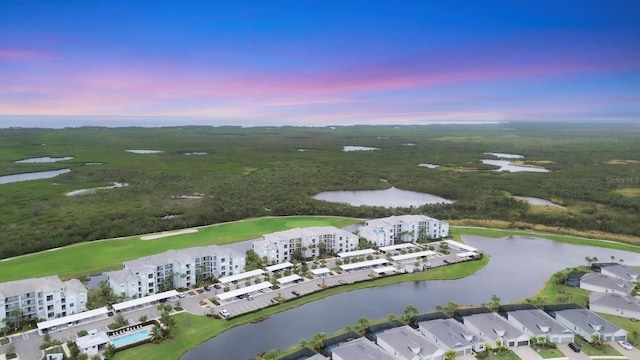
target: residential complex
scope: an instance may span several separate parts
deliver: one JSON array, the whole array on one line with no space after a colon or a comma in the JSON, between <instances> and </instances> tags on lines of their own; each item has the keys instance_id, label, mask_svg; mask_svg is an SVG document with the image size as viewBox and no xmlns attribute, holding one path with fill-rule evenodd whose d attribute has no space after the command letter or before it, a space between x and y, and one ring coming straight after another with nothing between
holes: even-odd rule
<instances>
[{"instance_id":1,"label":"residential complex","mask_svg":"<svg viewBox=\"0 0 640 360\"><path fill-rule=\"evenodd\" d=\"M358 229L358 235L378 247L387 246L399 243L410 242L417 242L421 237L425 237L433 239L443 238L449 236L449 224L445 222L423 215L402 215L370 220Z\"/></svg>"},{"instance_id":2,"label":"residential complex","mask_svg":"<svg viewBox=\"0 0 640 360\"><path fill-rule=\"evenodd\" d=\"M318 256L322 253L337 253L350 251L358 249L359 237L345 230L330 226L319 227L299 228L267 234L262 236L261 240L254 241L252 245L253 250L260 258L266 258L269 263L280 263L292 260L297 252L302 258L313 258Z\"/></svg>"},{"instance_id":3,"label":"residential complex","mask_svg":"<svg viewBox=\"0 0 640 360\"><path fill-rule=\"evenodd\" d=\"M542 310L538 309L525 309L507 312L507 320L519 329L531 337L539 338L543 338L552 343L569 343L574 341L574 333Z\"/></svg>"},{"instance_id":4,"label":"residential complex","mask_svg":"<svg viewBox=\"0 0 640 360\"><path fill-rule=\"evenodd\" d=\"M18 316L26 320L34 320L41 319L48 320L81 312L86 310L87 290L79 280L75 279L62 282L58 276L51 276L40 278L36 278L0 283L0 325L6 317L8 322Z\"/></svg>"},{"instance_id":5,"label":"residential complex","mask_svg":"<svg viewBox=\"0 0 640 360\"><path fill-rule=\"evenodd\" d=\"M178 250L170 250L166 252L141 258L124 263L124 269L105 273L109 285L116 295L124 294L128 298L138 298L157 293L173 288L188 288L193 286L200 280L210 278L217 278L244 272L245 266L245 255L229 248L212 245Z\"/></svg>"}]
</instances>

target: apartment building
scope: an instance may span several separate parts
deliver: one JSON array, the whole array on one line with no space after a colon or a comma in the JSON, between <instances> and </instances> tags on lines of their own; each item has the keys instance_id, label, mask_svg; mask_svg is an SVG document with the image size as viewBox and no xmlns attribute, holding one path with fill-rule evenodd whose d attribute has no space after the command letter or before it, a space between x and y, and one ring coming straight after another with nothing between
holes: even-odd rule
<instances>
[{"instance_id":1,"label":"apartment building","mask_svg":"<svg viewBox=\"0 0 640 360\"><path fill-rule=\"evenodd\" d=\"M326 253L335 253L351 251L357 249L359 240L358 236L344 230L329 226L324 227L319 227L299 228L263 235L261 240L254 241L252 245L253 250L258 256L267 258L268 262L275 263L280 263L292 260L292 255L298 251L303 258L313 258L321 255L322 250Z\"/></svg>"},{"instance_id":2,"label":"apartment building","mask_svg":"<svg viewBox=\"0 0 640 360\"><path fill-rule=\"evenodd\" d=\"M21 309L22 320L35 320L40 319L49 320L59 317L79 313L86 310L87 290L79 280L75 279L62 282L58 276L48 276L50 277L36 278L0 283L0 324L5 318L12 319L19 313L15 309Z\"/></svg>"},{"instance_id":3,"label":"apartment building","mask_svg":"<svg viewBox=\"0 0 640 360\"><path fill-rule=\"evenodd\" d=\"M245 266L245 255L229 248L212 245L178 250L170 250L166 252L137 259L132 261L124 262L124 269L106 273L109 285L116 295L124 294L128 298L138 298L174 288L190 288L203 279L223 277L244 272Z\"/></svg>"},{"instance_id":4,"label":"apartment building","mask_svg":"<svg viewBox=\"0 0 640 360\"><path fill-rule=\"evenodd\" d=\"M398 243L411 242L415 242L422 236L428 237L432 239L443 238L449 236L449 224L445 222L423 215L402 215L370 220L358 229L358 235L373 244L379 247L393 245Z\"/></svg>"}]
</instances>

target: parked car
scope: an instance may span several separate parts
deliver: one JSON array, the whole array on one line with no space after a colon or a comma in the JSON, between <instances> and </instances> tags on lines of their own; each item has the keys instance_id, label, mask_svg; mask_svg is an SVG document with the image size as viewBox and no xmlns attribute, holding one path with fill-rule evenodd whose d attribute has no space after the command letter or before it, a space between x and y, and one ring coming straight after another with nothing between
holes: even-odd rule
<instances>
[{"instance_id":1,"label":"parked car","mask_svg":"<svg viewBox=\"0 0 640 360\"><path fill-rule=\"evenodd\" d=\"M301 295L299 291L295 290L294 289L291 293L296 296L300 296Z\"/></svg>"},{"instance_id":2,"label":"parked car","mask_svg":"<svg viewBox=\"0 0 640 360\"><path fill-rule=\"evenodd\" d=\"M269 291L265 288L261 289L260 288L259 292L263 293L267 293L265 292Z\"/></svg>"},{"instance_id":3,"label":"parked car","mask_svg":"<svg viewBox=\"0 0 640 360\"><path fill-rule=\"evenodd\" d=\"M628 350L631 350L633 347L629 342L622 340L617 342L624 348Z\"/></svg>"},{"instance_id":4,"label":"parked car","mask_svg":"<svg viewBox=\"0 0 640 360\"><path fill-rule=\"evenodd\" d=\"M180 298L185 298L186 296L186 294L184 293L179 293L178 296Z\"/></svg>"},{"instance_id":5,"label":"parked car","mask_svg":"<svg viewBox=\"0 0 640 360\"><path fill-rule=\"evenodd\" d=\"M581 351L581 347L577 344L574 342L572 342L568 344L569 348L570 348L575 352L579 352Z\"/></svg>"},{"instance_id":6,"label":"parked car","mask_svg":"<svg viewBox=\"0 0 640 360\"><path fill-rule=\"evenodd\" d=\"M346 284L346 281L341 279L340 281L339 279L339 284Z\"/></svg>"},{"instance_id":7,"label":"parked car","mask_svg":"<svg viewBox=\"0 0 640 360\"><path fill-rule=\"evenodd\" d=\"M210 291L211 289L211 287L207 285L208 286L204 286L204 290L206 291Z\"/></svg>"},{"instance_id":8,"label":"parked car","mask_svg":"<svg viewBox=\"0 0 640 360\"><path fill-rule=\"evenodd\" d=\"M222 287L217 283L212 286L216 289L220 289Z\"/></svg>"},{"instance_id":9,"label":"parked car","mask_svg":"<svg viewBox=\"0 0 640 360\"><path fill-rule=\"evenodd\" d=\"M450 262L448 260L444 259L443 261L445 264L449 264Z\"/></svg>"},{"instance_id":10,"label":"parked car","mask_svg":"<svg viewBox=\"0 0 640 360\"><path fill-rule=\"evenodd\" d=\"M225 309L219 309L218 312L220 315L221 316L225 318L230 316L231 315L229 311Z\"/></svg>"}]
</instances>

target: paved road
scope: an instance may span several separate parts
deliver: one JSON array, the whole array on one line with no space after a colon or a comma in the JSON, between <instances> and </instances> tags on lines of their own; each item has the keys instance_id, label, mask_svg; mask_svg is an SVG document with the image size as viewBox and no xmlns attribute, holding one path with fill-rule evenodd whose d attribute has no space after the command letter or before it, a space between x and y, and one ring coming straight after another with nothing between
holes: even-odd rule
<instances>
[{"instance_id":1,"label":"paved road","mask_svg":"<svg viewBox=\"0 0 640 360\"><path fill-rule=\"evenodd\" d=\"M527 346L521 346L519 347L511 348L511 350L523 360L542 360L543 358L534 350L531 347Z\"/></svg>"}]
</instances>

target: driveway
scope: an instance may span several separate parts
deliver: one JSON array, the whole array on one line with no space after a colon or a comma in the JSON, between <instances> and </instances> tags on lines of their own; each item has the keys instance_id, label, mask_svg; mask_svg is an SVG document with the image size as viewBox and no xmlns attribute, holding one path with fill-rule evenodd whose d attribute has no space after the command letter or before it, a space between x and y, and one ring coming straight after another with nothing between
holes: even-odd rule
<instances>
[{"instance_id":1,"label":"driveway","mask_svg":"<svg viewBox=\"0 0 640 360\"><path fill-rule=\"evenodd\" d=\"M557 344L558 349L568 358L572 360L591 360L589 356L588 356L583 352L582 351L577 353L568 347L568 344L564 343L562 344Z\"/></svg>"},{"instance_id":2,"label":"driveway","mask_svg":"<svg viewBox=\"0 0 640 360\"><path fill-rule=\"evenodd\" d=\"M537 352L530 347L528 346L518 346L520 347L515 347L510 349L523 360L539 360L543 359Z\"/></svg>"},{"instance_id":3,"label":"driveway","mask_svg":"<svg viewBox=\"0 0 640 360\"><path fill-rule=\"evenodd\" d=\"M640 351L638 348L634 347L630 350L628 350L622 347L619 343L615 342L608 342L608 344L612 346L615 349L619 351L622 355L626 356L630 359L640 359Z\"/></svg>"}]
</instances>

